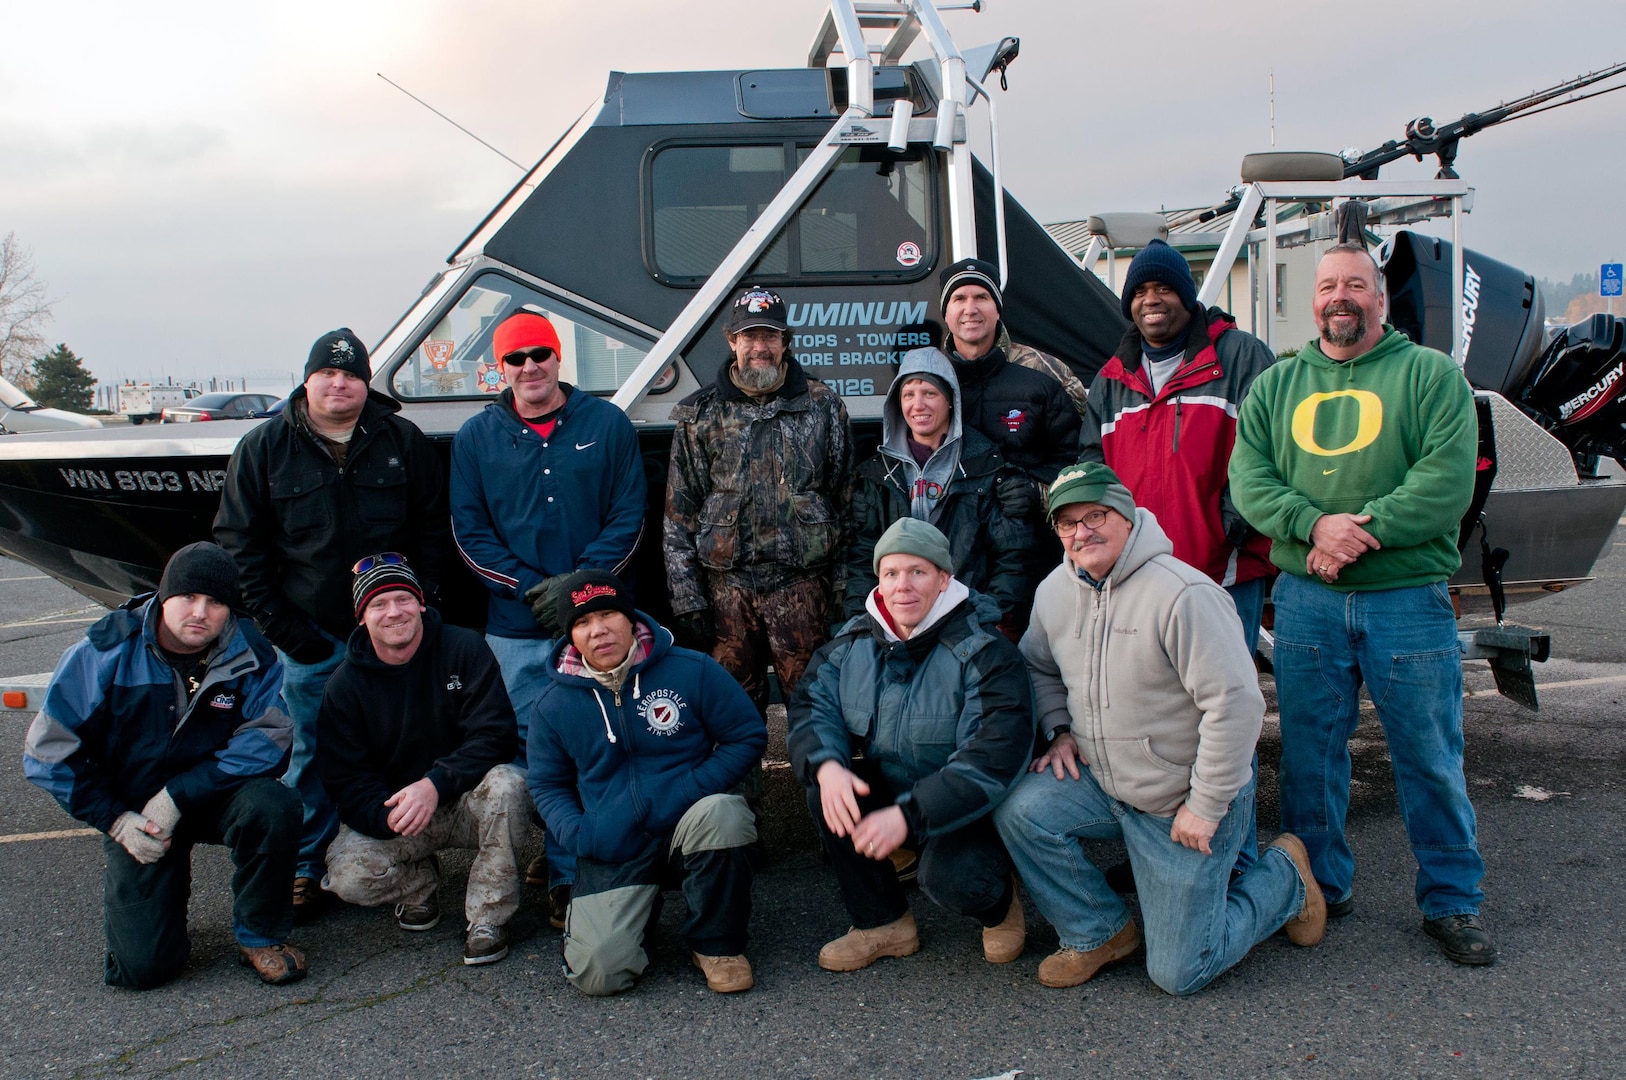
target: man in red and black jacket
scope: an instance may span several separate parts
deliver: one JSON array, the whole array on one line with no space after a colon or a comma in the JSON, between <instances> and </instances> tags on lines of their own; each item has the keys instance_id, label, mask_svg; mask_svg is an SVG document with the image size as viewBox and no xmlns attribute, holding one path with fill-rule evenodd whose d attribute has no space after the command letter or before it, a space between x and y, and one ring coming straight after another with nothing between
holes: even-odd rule
<instances>
[{"instance_id":1,"label":"man in red and black jacket","mask_svg":"<svg viewBox=\"0 0 1626 1080\"><path fill-rule=\"evenodd\" d=\"M1275 360L1263 341L1237 328L1234 318L1219 309L1199 307L1195 282L1184 256L1163 241L1154 240L1131 262L1122 295L1122 313L1133 321L1113 356L1091 384L1080 444L1079 460L1105 462L1134 493L1138 504L1152 511L1171 540L1177 558L1205 572L1232 595L1251 652L1256 646L1265 592L1273 573L1268 540L1247 525L1230 500L1227 471L1235 436L1237 410L1254 378Z\"/></svg>"}]
</instances>

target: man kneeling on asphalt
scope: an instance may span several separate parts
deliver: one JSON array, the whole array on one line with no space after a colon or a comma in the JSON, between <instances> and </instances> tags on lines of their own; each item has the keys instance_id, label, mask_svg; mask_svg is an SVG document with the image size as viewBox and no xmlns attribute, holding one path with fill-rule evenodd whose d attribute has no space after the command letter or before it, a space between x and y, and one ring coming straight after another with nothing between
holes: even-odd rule
<instances>
[{"instance_id":1,"label":"man kneeling on asphalt","mask_svg":"<svg viewBox=\"0 0 1626 1080\"><path fill-rule=\"evenodd\" d=\"M1284 926L1294 945L1315 946L1325 932L1326 906L1301 840L1285 833L1248 869L1233 877L1238 851L1255 826L1252 759L1265 707L1237 611L1228 594L1206 574L1174 558L1171 543L1150 511L1136 508L1130 492L1109 467L1091 461L1064 469L1049 491L1049 513L1068 557L1039 587L1029 628L1020 646L1032 674L1040 722L1051 744L995 815L996 824L1039 910L1057 929L1062 948L1040 964L1040 983L1055 988L1084 984L1103 964L1132 955L1142 942L1125 906L1082 850L1080 840L1122 840L1138 886L1151 979L1170 994L1193 994L1244 957L1255 944Z\"/></svg>"},{"instance_id":2,"label":"man kneeling on asphalt","mask_svg":"<svg viewBox=\"0 0 1626 1080\"><path fill-rule=\"evenodd\" d=\"M302 809L297 793L279 783L292 745L292 725L281 700L282 667L272 646L233 611L240 604L237 567L223 548L198 542L179 550L166 565L157 594L138 598L102 618L61 659L46 692L45 705L26 734L23 765L28 779L54 796L67 812L104 833L105 983L140 990L156 987L176 976L188 960L187 908L191 889L191 847L197 843L223 844L232 854L233 927L242 961L269 984L291 983L307 975L304 956L286 943L293 924L292 888Z\"/></svg>"},{"instance_id":3,"label":"man kneeling on asphalt","mask_svg":"<svg viewBox=\"0 0 1626 1080\"><path fill-rule=\"evenodd\" d=\"M649 965L643 939L656 917L662 887L681 883L689 912L681 931L711 990L721 993L749 990L755 979L744 953L751 907L750 892L757 856L755 818L744 797L734 792L766 748L767 730L749 695L710 655L674 646L671 633L634 608L625 584L605 570L583 570L566 579L560 590L557 618L563 634L549 658L550 685L538 696L527 739L530 790L550 832L578 861L564 937L564 972L569 981L591 996L626 991Z\"/></svg>"},{"instance_id":4,"label":"man kneeling on asphalt","mask_svg":"<svg viewBox=\"0 0 1626 1080\"><path fill-rule=\"evenodd\" d=\"M517 856L531 826L523 773L512 763L518 750L516 720L494 655L478 633L442 623L438 612L425 606L419 580L400 554L386 553L361 559L354 568L353 599L359 626L349 639L345 658L327 685L319 714L317 760L322 782L336 800L341 828L330 848L323 887L351 903L368 906L393 903L398 926L407 931L428 931L440 922L438 851L448 848L475 849L465 895L465 965L499 962L510 950L506 925L519 906L520 884Z\"/></svg>"},{"instance_id":5,"label":"man kneeling on asphalt","mask_svg":"<svg viewBox=\"0 0 1626 1080\"><path fill-rule=\"evenodd\" d=\"M874 548L873 565L879 584L868 598L866 613L848 621L835 639L817 651L789 706L789 751L795 773L808 788L808 801L853 924L848 933L821 948L818 964L829 971L856 971L883 957L910 955L919 949L918 933L890 856L905 843L919 853L918 884L936 903L982 923L984 956L991 963L1013 962L1024 949L1024 919L1009 860L990 813L1023 774L1034 743L1033 695L1028 676L1018 650L996 629L1002 615L998 603L955 580L948 541L934 525L905 517L886 529Z\"/></svg>"}]
</instances>

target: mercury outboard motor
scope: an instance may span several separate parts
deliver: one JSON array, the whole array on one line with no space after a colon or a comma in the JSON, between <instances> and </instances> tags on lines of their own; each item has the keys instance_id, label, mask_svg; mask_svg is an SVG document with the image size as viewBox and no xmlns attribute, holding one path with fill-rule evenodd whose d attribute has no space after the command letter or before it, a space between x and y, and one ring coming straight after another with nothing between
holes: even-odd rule
<instances>
[{"instance_id":1,"label":"mercury outboard motor","mask_svg":"<svg viewBox=\"0 0 1626 1080\"><path fill-rule=\"evenodd\" d=\"M1610 456L1626 465L1626 353L1626 319L1600 313L1559 332L1541 359L1535 376L1519 403L1572 451L1584 472L1593 472L1597 457Z\"/></svg>"},{"instance_id":2,"label":"mercury outboard motor","mask_svg":"<svg viewBox=\"0 0 1626 1080\"><path fill-rule=\"evenodd\" d=\"M1518 402L1545 342L1543 305L1535 279L1524 271L1467 248L1462 303L1466 361L1464 370L1471 384ZM1452 244L1403 229L1385 242L1379 255L1390 296L1389 322L1413 341L1449 354L1452 350Z\"/></svg>"}]
</instances>

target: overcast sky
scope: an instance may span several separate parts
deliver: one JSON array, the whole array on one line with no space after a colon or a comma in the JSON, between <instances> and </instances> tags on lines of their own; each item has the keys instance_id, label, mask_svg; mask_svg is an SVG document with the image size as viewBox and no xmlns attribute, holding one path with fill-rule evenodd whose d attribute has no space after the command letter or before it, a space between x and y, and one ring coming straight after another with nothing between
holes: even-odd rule
<instances>
[{"instance_id":1,"label":"overcast sky","mask_svg":"<svg viewBox=\"0 0 1626 1080\"><path fill-rule=\"evenodd\" d=\"M801 65L826 5L810 0L747 5L717 0L485 0L227 4L56 1L0 4L0 235L15 230L58 300L47 337L73 347L101 379L297 372L313 339L342 323L375 342L519 174L516 169L378 79L381 71L519 161L531 164L602 90L608 72ZM1269 75L1274 70L1277 148L1335 150L1397 138L1414 115L1451 119L1626 57L1626 4L1616 0L1322 3L1196 2L1089 3L1082 0L986 0L983 13L947 16L962 49L1016 34L1023 46L1001 103L1007 186L1043 222L1108 211L1212 204L1235 182L1242 154L1270 147ZM1478 190L1465 228L1470 246L1541 276L1565 278L1626 256L1626 201L1621 192L1626 91L1488 131L1463 143L1458 169ZM1405 163L1388 176L1432 176L1433 164Z\"/></svg>"}]
</instances>

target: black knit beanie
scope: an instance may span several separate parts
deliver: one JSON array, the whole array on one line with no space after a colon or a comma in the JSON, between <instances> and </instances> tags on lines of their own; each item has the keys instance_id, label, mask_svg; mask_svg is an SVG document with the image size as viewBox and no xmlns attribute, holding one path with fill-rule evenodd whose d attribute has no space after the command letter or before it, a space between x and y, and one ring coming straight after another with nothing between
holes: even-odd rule
<instances>
[{"instance_id":1,"label":"black knit beanie","mask_svg":"<svg viewBox=\"0 0 1626 1080\"><path fill-rule=\"evenodd\" d=\"M1162 240L1154 239L1131 261L1121 295L1121 310L1125 319L1131 319L1131 301L1138 286L1149 281L1164 283L1175 291L1187 311L1194 311L1197 307L1197 288L1187 260L1179 252Z\"/></svg>"},{"instance_id":2,"label":"black knit beanie","mask_svg":"<svg viewBox=\"0 0 1626 1080\"><path fill-rule=\"evenodd\" d=\"M235 609L240 606L239 571L232 557L221 547L211 542L201 541L183 547L171 556L162 574L158 590L159 604L177 595L200 594L208 596Z\"/></svg>"}]
</instances>

